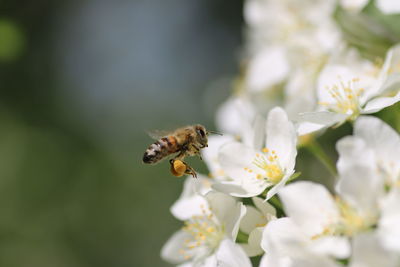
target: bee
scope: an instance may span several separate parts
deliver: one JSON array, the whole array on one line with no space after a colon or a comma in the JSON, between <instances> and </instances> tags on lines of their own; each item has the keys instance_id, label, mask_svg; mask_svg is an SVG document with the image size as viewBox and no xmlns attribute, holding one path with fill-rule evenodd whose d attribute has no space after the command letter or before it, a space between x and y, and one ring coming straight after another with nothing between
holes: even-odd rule
<instances>
[{"instance_id":1,"label":"bee","mask_svg":"<svg viewBox=\"0 0 400 267\"><path fill-rule=\"evenodd\" d=\"M198 124L179 128L159 139L148 147L143 156L143 163L150 164L154 164L159 162L172 154L176 154L173 159L170 160L171 167L171 171L174 175L179 176L183 175L183 173L197 177L197 175L193 168L183 161L184 158L188 156L193 156L197 155L201 158L200 150L208 146L208 136L211 132L206 130L204 126ZM176 170L177 162L179 166L185 165L183 169L177 173L177 168Z\"/></svg>"}]
</instances>

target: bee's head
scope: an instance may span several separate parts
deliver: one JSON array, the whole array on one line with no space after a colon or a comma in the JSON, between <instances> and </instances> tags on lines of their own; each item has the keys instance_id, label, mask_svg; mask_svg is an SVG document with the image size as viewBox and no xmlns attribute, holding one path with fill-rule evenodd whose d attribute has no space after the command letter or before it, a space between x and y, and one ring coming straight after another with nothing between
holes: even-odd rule
<instances>
[{"instance_id":1,"label":"bee's head","mask_svg":"<svg viewBox=\"0 0 400 267\"><path fill-rule=\"evenodd\" d=\"M203 126L199 124L194 126L197 135L196 136L197 142L203 147L207 147L208 145L208 135L207 131L204 126Z\"/></svg>"}]
</instances>

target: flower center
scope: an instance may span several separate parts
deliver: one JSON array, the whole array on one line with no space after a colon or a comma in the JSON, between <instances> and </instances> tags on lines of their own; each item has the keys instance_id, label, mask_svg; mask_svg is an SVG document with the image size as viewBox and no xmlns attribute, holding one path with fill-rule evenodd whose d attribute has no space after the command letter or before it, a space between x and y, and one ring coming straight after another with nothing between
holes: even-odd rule
<instances>
[{"instance_id":1,"label":"flower center","mask_svg":"<svg viewBox=\"0 0 400 267\"><path fill-rule=\"evenodd\" d=\"M360 111L359 96L363 93L364 89L362 88L356 88L356 83L360 80L357 78L353 78L352 80L345 82L342 81L340 77L339 78L340 80L338 84L334 84L333 86L329 87L330 86L325 87L328 92L334 101L334 103L319 102L319 104L326 107L334 112L343 114L352 115L350 119L357 117Z\"/></svg>"},{"instance_id":2,"label":"flower center","mask_svg":"<svg viewBox=\"0 0 400 267\"><path fill-rule=\"evenodd\" d=\"M211 212L211 209L206 210L203 205L201 205L202 215L193 216L188 220L184 222L185 226L181 229L190 235L190 237L184 241L183 248L178 251L186 260L191 258L195 253L191 251L197 248L206 248L211 251L217 248L224 235L224 227L219 225L217 221Z\"/></svg>"},{"instance_id":3,"label":"flower center","mask_svg":"<svg viewBox=\"0 0 400 267\"><path fill-rule=\"evenodd\" d=\"M340 213L340 217L339 222L337 222L327 225L322 232L311 237L312 240L314 240L324 236L335 235L346 236L351 237L358 233L365 231L372 227L376 224L377 220L377 216L368 216L362 215L355 209L349 205L343 200L336 196L336 203Z\"/></svg>"},{"instance_id":4,"label":"flower center","mask_svg":"<svg viewBox=\"0 0 400 267\"><path fill-rule=\"evenodd\" d=\"M263 154L261 154L257 153L255 159L253 160L253 164L262 170L264 171L261 175L260 173L256 174L256 178L260 180L261 179L265 179L270 182L274 184L276 184L280 182L284 175L284 173L282 169L279 164L279 161L278 156L274 150L270 151L267 147L262 149ZM253 170L248 168L245 168L245 170L251 173L253 172Z\"/></svg>"}]
</instances>

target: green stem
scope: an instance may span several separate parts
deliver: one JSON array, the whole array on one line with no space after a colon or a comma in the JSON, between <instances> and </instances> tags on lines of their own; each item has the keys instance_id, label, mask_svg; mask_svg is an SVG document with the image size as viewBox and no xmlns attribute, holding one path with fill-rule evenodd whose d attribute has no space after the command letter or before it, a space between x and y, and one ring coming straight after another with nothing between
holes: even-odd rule
<instances>
[{"instance_id":1,"label":"green stem","mask_svg":"<svg viewBox=\"0 0 400 267\"><path fill-rule=\"evenodd\" d=\"M236 242L239 243L247 243L248 241L248 235L244 233L241 231L239 231L237 236L236 238Z\"/></svg>"},{"instance_id":2,"label":"green stem","mask_svg":"<svg viewBox=\"0 0 400 267\"><path fill-rule=\"evenodd\" d=\"M336 167L330 158L325 152L320 145L314 138L313 140L312 140L308 143L306 147L310 152L314 154L314 155L328 170L332 176L336 177L337 175Z\"/></svg>"},{"instance_id":3,"label":"green stem","mask_svg":"<svg viewBox=\"0 0 400 267\"><path fill-rule=\"evenodd\" d=\"M284 214L284 210L281 202L276 195L274 196L268 200L271 205L276 209L278 213L280 213Z\"/></svg>"}]
</instances>

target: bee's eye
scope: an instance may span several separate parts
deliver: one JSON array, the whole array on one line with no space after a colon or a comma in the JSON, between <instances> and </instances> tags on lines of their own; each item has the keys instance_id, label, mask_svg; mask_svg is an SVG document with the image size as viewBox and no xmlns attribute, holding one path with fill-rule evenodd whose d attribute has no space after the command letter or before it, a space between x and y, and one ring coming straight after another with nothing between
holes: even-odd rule
<instances>
[{"instance_id":1,"label":"bee's eye","mask_svg":"<svg viewBox=\"0 0 400 267\"><path fill-rule=\"evenodd\" d=\"M205 133L202 129L198 129L197 131L201 136L202 137L204 138L205 137Z\"/></svg>"}]
</instances>

